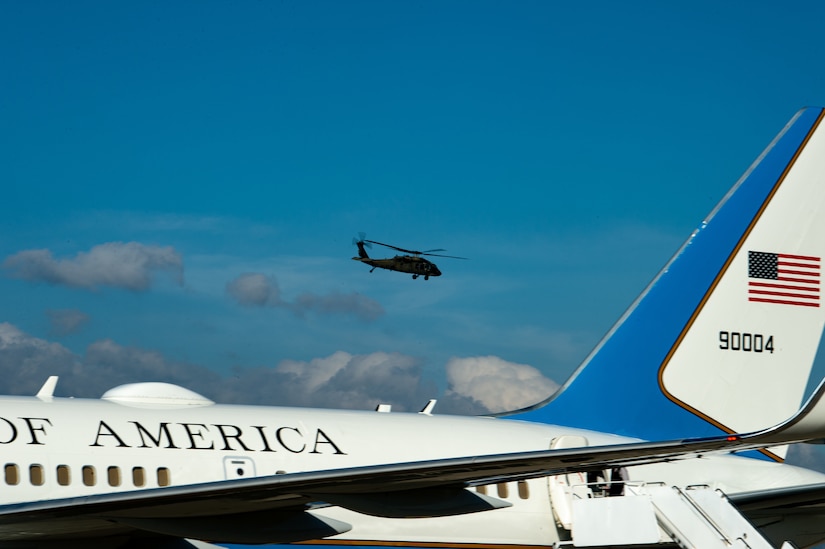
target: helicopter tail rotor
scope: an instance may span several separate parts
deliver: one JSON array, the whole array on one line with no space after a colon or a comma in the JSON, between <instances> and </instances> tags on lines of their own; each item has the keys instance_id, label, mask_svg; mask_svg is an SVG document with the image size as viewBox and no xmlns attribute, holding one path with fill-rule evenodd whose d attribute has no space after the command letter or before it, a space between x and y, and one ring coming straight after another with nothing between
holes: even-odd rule
<instances>
[{"instance_id":1,"label":"helicopter tail rotor","mask_svg":"<svg viewBox=\"0 0 825 549\"><path fill-rule=\"evenodd\" d=\"M354 237L353 236L352 243L358 247L358 253L360 258L365 259L369 258L365 248L372 248L372 244L365 239L366 234L363 232L359 232L358 238Z\"/></svg>"}]
</instances>

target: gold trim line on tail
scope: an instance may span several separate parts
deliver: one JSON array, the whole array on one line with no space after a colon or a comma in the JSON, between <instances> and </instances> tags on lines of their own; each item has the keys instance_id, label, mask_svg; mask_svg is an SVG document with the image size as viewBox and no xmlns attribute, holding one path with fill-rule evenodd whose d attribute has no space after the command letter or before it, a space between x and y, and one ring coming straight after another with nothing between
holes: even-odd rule
<instances>
[{"instance_id":1,"label":"gold trim line on tail","mask_svg":"<svg viewBox=\"0 0 825 549\"><path fill-rule=\"evenodd\" d=\"M659 369L658 378L659 387L663 394L672 402L691 413L710 423L728 434L734 434L736 431L677 398L666 389L663 379L664 371L675 353L722 278L726 273L734 258L738 253L790 171L825 117L825 110L824 108L776 182L747 228L728 257L712 283L666 356ZM783 458L765 449L758 450L768 457L779 462L784 462Z\"/></svg>"}]
</instances>

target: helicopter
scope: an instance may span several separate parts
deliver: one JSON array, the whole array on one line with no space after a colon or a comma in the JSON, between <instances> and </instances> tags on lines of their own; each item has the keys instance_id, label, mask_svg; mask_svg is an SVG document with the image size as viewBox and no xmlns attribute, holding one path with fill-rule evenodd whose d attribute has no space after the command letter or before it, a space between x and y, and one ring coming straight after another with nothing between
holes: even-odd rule
<instances>
[{"instance_id":1,"label":"helicopter","mask_svg":"<svg viewBox=\"0 0 825 549\"><path fill-rule=\"evenodd\" d=\"M365 239L362 232L359 238L353 238L353 244L357 246L359 255L353 259L371 266L370 273L377 268L412 274L413 279L423 276L425 280L442 274L436 264L421 256L432 256L459 259L468 259L466 258L433 253L447 251L443 249L435 249L422 251L410 250L379 242ZM402 252L408 255L397 255L392 258L378 259L370 258L365 248L372 248L372 243Z\"/></svg>"}]
</instances>

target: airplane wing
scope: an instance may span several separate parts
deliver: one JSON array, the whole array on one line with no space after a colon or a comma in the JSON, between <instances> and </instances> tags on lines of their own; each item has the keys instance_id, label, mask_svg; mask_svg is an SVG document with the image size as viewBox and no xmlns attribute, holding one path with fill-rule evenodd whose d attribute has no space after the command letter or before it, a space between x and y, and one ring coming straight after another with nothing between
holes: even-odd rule
<instances>
[{"instance_id":1,"label":"airplane wing","mask_svg":"<svg viewBox=\"0 0 825 549\"><path fill-rule=\"evenodd\" d=\"M286 542L321 538L348 531L349 525L322 516L324 505L339 505L362 513L392 517L445 516L495 508L507 503L464 490L468 486L619 466L627 466L689 458L712 452L729 452L825 438L825 382L794 417L772 428L750 434L656 442L638 442L615 445L468 457L296 473L65 499L39 501L0 507L0 540L65 539L71 537L161 535L240 543ZM772 497L819 501L825 496L825 487L821 486L763 493L742 499L742 503L769 505Z\"/></svg>"},{"instance_id":2,"label":"airplane wing","mask_svg":"<svg viewBox=\"0 0 825 549\"><path fill-rule=\"evenodd\" d=\"M812 546L821 540L821 533L811 529L810 524L821 524L825 517L825 483L770 490L763 490L729 495L728 497L745 517L769 539L777 539L787 538L791 532L799 546Z\"/></svg>"},{"instance_id":3,"label":"airplane wing","mask_svg":"<svg viewBox=\"0 0 825 549\"><path fill-rule=\"evenodd\" d=\"M820 507L820 511L825 513L825 484L815 484L772 490L765 490L742 493L728 496L737 506L743 512L756 514L758 512L774 512L781 510Z\"/></svg>"}]
</instances>

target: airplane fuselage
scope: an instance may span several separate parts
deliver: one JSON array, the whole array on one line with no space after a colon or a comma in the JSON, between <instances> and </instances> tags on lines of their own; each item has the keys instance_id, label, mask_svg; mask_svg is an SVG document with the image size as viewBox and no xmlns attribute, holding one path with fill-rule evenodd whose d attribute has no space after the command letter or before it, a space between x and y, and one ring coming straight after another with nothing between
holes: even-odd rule
<instances>
[{"instance_id":1,"label":"airplane fuselage","mask_svg":"<svg viewBox=\"0 0 825 549\"><path fill-rule=\"evenodd\" d=\"M592 446L619 444L633 439L551 425L492 418L294 408L218 405L206 401L146 399L131 398L128 390L109 400L14 397L0 397L0 445L3 449L2 504L77 497L86 495L180 486L214 481L309 471L320 471L393 463L405 463L466 456L547 450L560 436L581 436ZM551 545L570 534L555 522L547 477L472 488L512 505L508 508L462 515L419 519L374 517L342 507L323 507L321 514L351 524L353 528L325 542L425 542L525 544ZM760 460L735 457L708 457L630 468L630 480L690 484L707 483L728 493L823 482L825 477L819 473ZM14 539L16 534L0 527L0 541Z\"/></svg>"}]
</instances>

